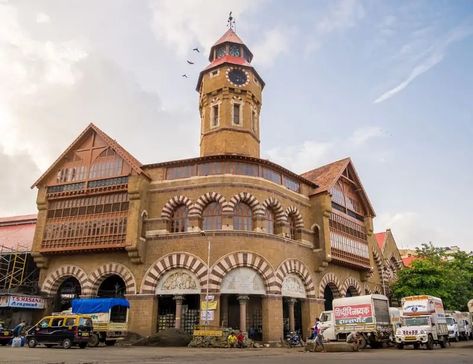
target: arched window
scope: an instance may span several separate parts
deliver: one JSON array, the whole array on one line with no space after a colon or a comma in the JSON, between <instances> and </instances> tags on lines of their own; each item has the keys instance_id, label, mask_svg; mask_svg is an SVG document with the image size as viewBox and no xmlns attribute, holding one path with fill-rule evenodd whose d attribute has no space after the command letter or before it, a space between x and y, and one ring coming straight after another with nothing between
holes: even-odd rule
<instances>
[{"instance_id":1,"label":"arched window","mask_svg":"<svg viewBox=\"0 0 473 364\"><path fill-rule=\"evenodd\" d=\"M171 226L170 231L174 233L177 232L185 232L187 231L188 219L188 214L187 207L183 205L181 205L174 210L171 221Z\"/></svg>"},{"instance_id":2,"label":"arched window","mask_svg":"<svg viewBox=\"0 0 473 364\"><path fill-rule=\"evenodd\" d=\"M296 219L293 213L288 216L289 228L289 238L295 240L296 238Z\"/></svg>"},{"instance_id":3,"label":"arched window","mask_svg":"<svg viewBox=\"0 0 473 364\"><path fill-rule=\"evenodd\" d=\"M240 202L235 207L233 221L233 226L234 230L241 230L252 231L252 213L251 209L247 204Z\"/></svg>"},{"instance_id":4,"label":"arched window","mask_svg":"<svg viewBox=\"0 0 473 364\"><path fill-rule=\"evenodd\" d=\"M204 231L211 230L221 230L222 226L222 217L221 208L220 204L216 202L213 202L207 205L202 214L202 228Z\"/></svg>"},{"instance_id":5,"label":"arched window","mask_svg":"<svg viewBox=\"0 0 473 364\"><path fill-rule=\"evenodd\" d=\"M275 228L275 216L273 210L269 208L267 208L265 212L265 231L269 234L274 234Z\"/></svg>"}]
</instances>

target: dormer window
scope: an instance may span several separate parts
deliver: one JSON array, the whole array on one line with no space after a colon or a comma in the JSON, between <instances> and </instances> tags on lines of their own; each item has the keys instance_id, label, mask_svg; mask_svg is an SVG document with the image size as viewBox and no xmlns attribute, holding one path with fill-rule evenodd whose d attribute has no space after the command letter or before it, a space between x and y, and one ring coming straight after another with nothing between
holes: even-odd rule
<instances>
[{"instance_id":1,"label":"dormer window","mask_svg":"<svg viewBox=\"0 0 473 364\"><path fill-rule=\"evenodd\" d=\"M229 52L230 55L236 57L240 57L241 55L241 51L240 46L236 45L230 45Z\"/></svg>"}]
</instances>

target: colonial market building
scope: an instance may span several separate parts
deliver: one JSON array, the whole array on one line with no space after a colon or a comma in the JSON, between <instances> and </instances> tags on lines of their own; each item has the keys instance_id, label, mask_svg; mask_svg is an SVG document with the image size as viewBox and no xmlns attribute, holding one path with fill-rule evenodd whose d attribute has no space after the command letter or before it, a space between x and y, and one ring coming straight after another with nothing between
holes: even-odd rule
<instances>
[{"instance_id":1,"label":"colonial market building","mask_svg":"<svg viewBox=\"0 0 473 364\"><path fill-rule=\"evenodd\" d=\"M254 55L231 28L211 47L208 66L200 73L197 85L201 122L200 157L143 165L96 125L90 124L34 184L38 189L38 220L33 247L35 262L41 270L39 283L43 294L49 297L48 310L64 309L68 303L56 297L126 296L132 305L129 317L130 330L145 336L172 326L190 331L196 322L241 329L257 340L279 341L287 329L301 329L304 335L320 311L331 308L332 298L382 292L383 253L373 234L374 210L351 160L347 158L299 175L279 165L260 158L260 114L265 83L251 63Z\"/></svg>"}]
</instances>

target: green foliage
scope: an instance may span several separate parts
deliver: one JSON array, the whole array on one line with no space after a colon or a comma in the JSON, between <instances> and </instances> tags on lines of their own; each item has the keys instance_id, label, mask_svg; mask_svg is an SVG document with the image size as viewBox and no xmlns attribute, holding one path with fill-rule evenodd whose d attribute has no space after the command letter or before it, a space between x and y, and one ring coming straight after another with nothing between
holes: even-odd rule
<instances>
[{"instance_id":1,"label":"green foliage","mask_svg":"<svg viewBox=\"0 0 473 364\"><path fill-rule=\"evenodd\" d=\"M442 298L445 308L451 310L467 311L467 301L473 298L473 254L461 251L448 256L445 249L435 247L431 244L423 244L421 247L416 249L419 259L415 260L410 268L403 269L398 275L398 279L392 288L394 296L398 299L407 296L425 294L431 295Z\"/></svg>"}]
</instances>

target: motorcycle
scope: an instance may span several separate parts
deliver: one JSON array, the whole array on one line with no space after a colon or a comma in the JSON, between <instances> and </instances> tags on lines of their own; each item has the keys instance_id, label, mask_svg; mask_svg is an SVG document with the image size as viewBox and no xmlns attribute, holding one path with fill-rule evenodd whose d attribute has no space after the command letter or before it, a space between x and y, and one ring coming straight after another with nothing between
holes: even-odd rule
<instances>
[{"instance_id":1,"label":"motorcycle","mask_svg":"<svg viewBox=\"0 0 473 364\"><path fill-rule=\"evenodd\" d=\"M300 335L297 331L290 331L286 336L286 341L291 348L294 347L299 346L303 347L304 345L304 343Z\"/></svg>"}]
</instances>

